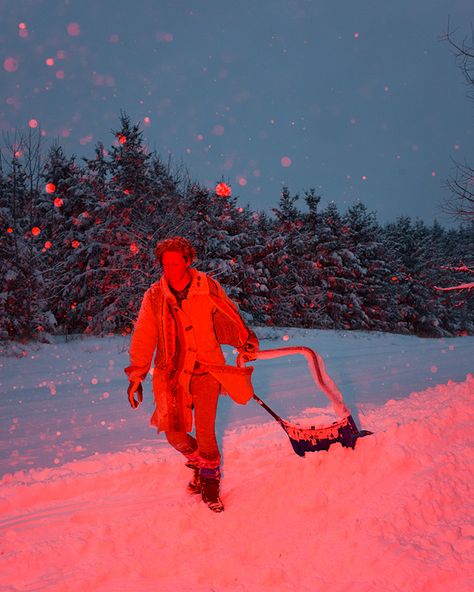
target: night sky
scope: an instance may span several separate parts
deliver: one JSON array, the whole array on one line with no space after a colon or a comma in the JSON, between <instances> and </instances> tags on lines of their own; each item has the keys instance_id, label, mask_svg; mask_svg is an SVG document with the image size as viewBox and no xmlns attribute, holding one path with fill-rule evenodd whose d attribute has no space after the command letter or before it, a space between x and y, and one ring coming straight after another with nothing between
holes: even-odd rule
<instances>
[{"instance_id":1,"label":"night sky","mask_svg":"<svg viewBox=\"0 0 474 592\"><path fill-rule=\"evenodd\" d=\"M241 204L269 211L278 201L282 185L301 195L313 186L323 198L323 205L333 199L342 210L360 198L385 223L402 214L450 224L439 208L447 193L441 182L453 172L453 160L473 162L473 106L448 44L441 40L449 20L460 41L469 34L474 18L473 0L318 0L141 0L0 0L0 129L6 132L37 123L47 141L58 139L68 155L91 156L96 141L111 145L122 109L136 122L141 122L147 144L164 158L186 166L192 178L212 188L221 179L230 183Z\"/></svg>"}]
</instances>

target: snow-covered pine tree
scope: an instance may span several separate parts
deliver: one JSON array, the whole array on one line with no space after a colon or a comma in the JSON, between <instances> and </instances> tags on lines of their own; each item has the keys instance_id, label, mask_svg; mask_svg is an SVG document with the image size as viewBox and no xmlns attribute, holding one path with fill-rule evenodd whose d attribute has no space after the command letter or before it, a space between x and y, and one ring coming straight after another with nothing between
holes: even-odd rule
<instances>
[{"instance_id":1,"label":"snow-covered pine tree","mask_svg":"<svg viewBox=\"0 0 474 592\"><path fill-rule=\"evenodd\" d=\"M361 202L357 202L347 210L343 218L343 229L349 250L355 258L353 262L354 277L353 288L354 297L352 301L352 310L355 317L352 322L353 327L386 331L390 330L392 321L396 315L392 309L394 300L393 275L388 263L382 239L382 232L374 212L369 212L366 206Z\"/></svg>"},{"instance_id":2,"label":"snow-covered pine tree","mask_svg":"<svg viewBox=\"0 0 474 592\"><path fill-rule=\"evenodd\" d=\"M312 289L307 285L307 278L311 265L308 261L307 254L307 246L303 230L304 222L300 209L295 205L300 196L291 195L287 187L283 187L279 202L278 207L273 209L276 218L273 222L271 234L267 237L264 264L269 272L268 286L269 292L269 311L273 324L283 326L311 326L311 311L310 307L313 297Z\"/></svg>"},{"instance_id":3,"label":"snow-covered pine tree","mask_svg":"<svg viewBox=\"0 0 474 592\"><path fill-rule=\"evenodd\" d=\"M116 141L104 157L97 153L95 162L87 161L89 169L94 173L105 171L106 181L90 210L94 223L85 238L84 250L87 270L95 274L95 293L89 295L86 311L87 326L85 331L97 333L129 332L138 309L144 290L151 284L154 267L153 250L156 240L167 233L170 221L163 218L162 202L174 188L171 177L166 175L158 160L146 149L139 124L131 124L128 115L122 114L120 118L120 129L114 133Z\"/></svg>"},{"instance_id":4,"label":"snow-covered pine tree","mask_svg":"<svg viewBox=\"0 0 474 592\"><path fill-rule=\"evenodd\" d=\"M329 328L339 328L348 329L363 328L362 320L366 320L361 313L362 307L357 295L356 284L360 267L359 262L350 249L346 235L349 228L344 224L335 202L330 202L323 211L322 221L314 260L318 273L318 279L321 290L321 298L319 303L321 315L321 326Z\"/></svg>"},{"instance_id":5,"label":"snow-covered pine tree","mask_svg":"<svg viewBox=\"0 0 474 592\"><path fill-rule=\"evenodd\" d=\"M1 250L0 279L1 284L0 301L0 335L1 339L24 340L31 339L42 340L54 328L55 320L45 299L47 292L40 269L41 252L43 247L42 224L38 210L38 198L42 160L40 133L29 130L28 134L18 134L12 142L7 136L1 171L0 221L5 239L2 243Z\"/></svg>"}]
</instances>

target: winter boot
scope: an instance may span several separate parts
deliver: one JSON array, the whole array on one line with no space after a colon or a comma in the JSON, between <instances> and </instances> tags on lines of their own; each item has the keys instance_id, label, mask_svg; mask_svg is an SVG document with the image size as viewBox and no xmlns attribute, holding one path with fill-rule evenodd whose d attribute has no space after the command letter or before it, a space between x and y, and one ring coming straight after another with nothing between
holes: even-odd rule
<instances>
[{"instance_id":1,"label":"winter boot","mask_svg":"<svg viewBox=\"0 0 474 592\"><path fill-rule=\"evenodd\" d=\"M198 465L189 461L186 465L187 467L192 469L193 473L192 477L187 486L187 492L193 495L201 493L201 483Z\"/></svg>"},{"instance_id":2,"label":"winter boot","mask_svg":"<svg viewBox=\"0 0 474 592\"><path fill-rule=\"evenodd\" d=\"M201 494L203 502L206 503L211 510L217 513L224 511L224 506L219 496L220 480L220 474L219 469L205 469L201 468L200 473Z\"/></svg>"}]
</instances>

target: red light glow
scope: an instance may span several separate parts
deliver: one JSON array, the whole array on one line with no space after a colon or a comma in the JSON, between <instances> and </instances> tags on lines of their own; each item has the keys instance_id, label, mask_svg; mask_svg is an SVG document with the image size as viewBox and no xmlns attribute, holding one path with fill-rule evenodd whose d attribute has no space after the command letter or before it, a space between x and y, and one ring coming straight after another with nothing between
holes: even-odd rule
<instances>
[{"instance_id":1,"label":"red light glow","mask_svg":"<svg viewBox=\"0 0 474 592\"><path fill-rule=\"evenodd\" d=\"M45 189L46 193L51 194L53 194L56 190L56 186L54 183L50 182L48 182L45 187Z\"/></svg>"},{"instance_id":2,"label":"red light glow","mask_svg":"<svg viewBox=\"0 0 474 592\"><path fill-rule=\"evenodd\" d=\"M55 62L54 58L50 58L52 57L45 59L45 64L48 66L52 66L56 63Z\"/></svg>"},{"instance_id":3,"label":"red light glow","mask_svg":"<svg viewBox=\"0 0 474 592\"><path fill-rule=\"evenodd\" d=\"M15 58L11 57L6 57L3 63L4 70L11 73L12 73L18 70L19 65L19 61Z\"/></svg>"},{"instance_id":4,"label":"red light glow","mask_svg":"<svg viewBox=\"0 0 474 592\"><path fill-rule=\"evenodd\" d=\"M7 227L7 233L11 234L12 232L13 234L13 228L9 227L8 229Z\"/></svg>"},{"instance_id":5,"label":"red light glow","mask_svg":"<svg viewBox=\"0 0 474 592\"><path fill-rule=\"evenodd\" d=\"M225 183L221 182L216 185L215 190L216 194L221 197L227 197L231 196L232 192L230 186Z\"/></svg>"},{"instance_id":6,"label":"red light glow","mask_svg":"<svg viewBox=\"0 0 474 592\"><path fill-rule=\"evenodd\" d=\"M19 23L18 28L22 30L26 30L27 27L25 23L24 22L20 22L22 23Z\"/></svg>"},{"instance_id":7,"label":"red light glow","mask_svg":"<svg viewBox=\"0 0 474 592\"><path fill-rule=\"evenodd\" d=\"M118 138L119 143L123 145L124 144L125 144L127 140L125 136L126 135L119 135Z\"/></svg>"},{"instance_id":8,"label":"red light glow","mask_svg":"<svg viewBox=\"0 0 474 592\"><path fill-rule=\"evenodd\" d=\"M56 199L55 197L54 203L53 201L55 207L59 208L63 206L63 200L61 198L57 197Z\"/></svg>"},{"instance_id":9,"label":"red light glow","mask_svg":"<svg viewBox=\"0 0 474 592\"><path fill-rule=\"evenodd\" d=\"M28 123L29 127L32 128L37 128L38 126L38 121L35 119L30 119Z\"/></svg>"},{"instance_id":10,"label":"red light glow","mask_svg":"<svg viewBox=\"0 0 474 592\"><path fill-rule=\"evenodd\" d=\"M131 243L130 247L130 251L134 254L137 254L139 251L140 250L138 245L134 242L135 243Z\"/></svg>"},{"instance_id":11,"label":"red light glow","mask_svg":"<svg viewBox=\"0 0 474 592\"><path fill-rule=\"evenodd\" d=\"M71 244L72 248L74 248L74 249L78 248L80 244L78 240L73 240Z\"/></svg>"},{"instance_id":12,"label":"red light glow","mask_svg":"<svg viewBox=\"0 0 474 592\"><path fill-rule=\"evenodd\" d=\"M39 227L36 226L31 229L32 236L38 236L40 234L41 230Z\"/></svg>"},{"instance_id":13,"label":"red light glow","mask_svg":"<svg viewBox=\"0 0 474 592\"><path fill-rule=\"evenodd\" d=\"M247 179L243 177L239 177L238 180L239 185L242 186L246 186L247 184Z\"/></svg>"},{"instance_id":14,"label":"red light glow","mask_svg":"<svg viewBox=\"0 0 474 592\"><path fill-rule=\"evenodd\" d=\"M71 36L79 36L81 31L80 30L80 25L77 23L69 23L67 27L67 33Z\"/></svg>"},{"instance_id":15,"label":"red light glow","mask_svg":"<svg viewBox=\"0 0 474 592\"><path fill-rule=\"evenodd\" d=\"M52 247L52 243L50 241L46 241L44 245L45 249L50 249Z\"/></svg>"},{"instance_id":16,"label":"red light glow","mask_svg":"<svg viewBox=\"0 0 474 592\"><path fill-rule=\"evenodd\" d=\"M225 131L225 130L224 126L220 125L215 125L212 130L212 134L217 136L221 136L224 135Z\"/></svg>"},{"instance_id":17,"label":"red light glow","mask_svg":"<svg viewBox=\"0 0 474 592\"><path fill-rule=\"evenodd\" d=\"M285 167L286 168L290 167L292 165L292 161L290 157L286 156L285 156L281 158L281 166Z\"/></svg>"}]
</instances>

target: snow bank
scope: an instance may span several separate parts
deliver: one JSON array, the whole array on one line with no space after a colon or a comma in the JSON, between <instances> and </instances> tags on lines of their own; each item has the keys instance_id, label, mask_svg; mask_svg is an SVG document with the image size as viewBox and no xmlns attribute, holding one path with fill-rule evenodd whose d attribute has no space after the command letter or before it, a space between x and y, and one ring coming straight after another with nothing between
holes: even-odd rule
<instances>
[{"instance_id":1,"label":"snow bank","mask_svg":"<svg viewBox=\"0 0 474 592\"><path fill-rule=\"evenodd\" d=\"M405 592L470 591L474 586L473 456L474 378L470 374L465 381L438 385L400 400L360 406L360 424L376 434L359 440L354 451L334 445L329 452L308 453L303 460L293 453L286 436L275 422L235 428L224 434L223 514L213 515L199 500L184 493L189 471L172 450L153 445L85 458L56 467L5 474L1 482L0 590L5 591L35 590L76 591L156 591L225 592L267 590L309 592L328 590L335 592L401 591Z\"/></svg>"}]
</instances>

